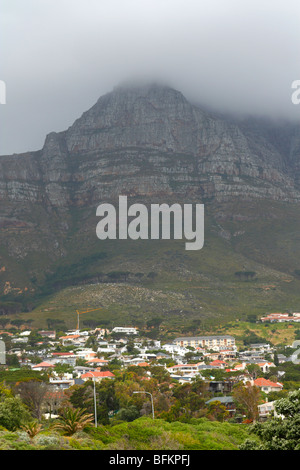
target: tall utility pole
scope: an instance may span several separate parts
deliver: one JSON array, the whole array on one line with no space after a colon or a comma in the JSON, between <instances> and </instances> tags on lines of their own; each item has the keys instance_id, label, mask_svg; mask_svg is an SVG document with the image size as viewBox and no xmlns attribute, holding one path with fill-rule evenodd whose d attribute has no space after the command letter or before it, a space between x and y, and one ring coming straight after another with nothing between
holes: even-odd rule
<instances>
[{"instance_id":1,"label":"tall utility pole","mask_svg":"<svg viewBox=\"0 0 300 470\"><path fill-rule=\"evenodd\" d=\"M97 427L97 412L96 395L95 378L96 377L93 377L94 391L94 408L95 424L96 429Z\"/></svg>"}]
</instances>

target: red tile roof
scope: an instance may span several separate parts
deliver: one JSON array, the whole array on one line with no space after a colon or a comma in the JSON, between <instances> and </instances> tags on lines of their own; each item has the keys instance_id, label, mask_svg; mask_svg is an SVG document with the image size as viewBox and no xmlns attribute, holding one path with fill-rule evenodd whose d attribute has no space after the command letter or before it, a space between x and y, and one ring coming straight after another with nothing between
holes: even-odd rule
<instances>
[{"instance_id":1,"label":"red tile roof","mask_svg":"<svg viewBox=\"0 0 300 470\"><path fill-rule=\"evenodd\" d=\"M81 336L79 335L68 335L66 336L62 336L58 339L73 339L78 338Z\"/></svg>"},{"instance_id":2,"label":"red tile roof","mask_svg":"<svg viewBox=\"0 0 300 470\"><path fill-rule=\"evenodd\" d=\"M59 356L67 356L74 355L74 353L72 352L56 352L51 354L54 356L54 355Z\"/></svg>"},{"instance_id":3,"label":"red tile roof","mask_svg":"<svg viewBox=\"0 0 300 470\"><path fill-rule=\"evenodd\" d=\"M259 378L254 381L254 385L260 387L271 387L282 388L283 386L283 384L279 383L275 383L269 380L263 378Z\"/></svg>"},{"instance_id":4,"label":"red tile roof","mask_svg":"<svg viewBox=\"0 0 300 470\"><path fill-rule=\"evenodd\" d=\"M53 364L45 362L42 362L38 364L32 367L32 368L47 367L56 367Z\"/></svg>"},{"instance_id":5,"label":"red tile roof","mask_svg":"<svg viewBox=\"0 0 300 470\"><path fill-rule=\"evenodd\" d=\"M104 377L102 378L109 377L115 377L115 376L112 372L108 371L102 371L104 372L99 371L96 371L92 372L88 372L82 375L81 374L81 378L95 378Z\"/></svg>"}]
</instances>

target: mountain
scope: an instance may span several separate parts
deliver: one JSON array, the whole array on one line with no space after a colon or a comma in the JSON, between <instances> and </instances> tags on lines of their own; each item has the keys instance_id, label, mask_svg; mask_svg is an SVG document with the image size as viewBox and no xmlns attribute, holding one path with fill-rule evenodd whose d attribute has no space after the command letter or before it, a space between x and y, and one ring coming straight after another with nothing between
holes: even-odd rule
<instances>
[{"instance_id":1,"label":"mountain","mask_svg":"<svg viewBox=\"0 0 300 470\"><path fill-rule=\"evenodd\" d=\"M254 277L262 282L288 278L278 300L274 296L266 302L243 302L243 310L274 308L280 304L296 308L298 300L297 257L299 253L298 220L300 196L300 124L251 117L240 119L217 115L189 102L180 92L168 87L154 84L140 87L120 86L103 96L65 131L47 135L43 148L39 151L0 157L0 310L3 314L29 310L46 296L69 286L97 283L104 285L128 283L156 294L158 286L163 291L177 292L179 285L189 289L189 282L200 282L216 289L211 296L194 294L192 290L184 294L181 302L174 302L174 296L160 308L167 312L184 310L186 304L191 315L239 314L241 294L224 306L215 300L226 291L229 283L252 289L233 274L240 271L260 273ZM115 202L120 195L127 195L130 200L149 204L153 202L200 202L205 204L206 216L205 247L196 254L185 253L179 242L108 241L100 243L95 234L97 205L103 202ZM127 310L134 308L129 298ZM290 282L297 287L291 293ZM121 297L118 306L122 309ZM143 299L139 308L143 310Z\"/></svg>"},{"instance_id":2,"label":"mountain","mask_svg":"<svg viewBox=\"0 0 300 470\"><path fill-rule=\"evenodd\" d=\"M298 178L300 155L300 135L299 126L286 124L280 127L254 119L236 123L213 116L188 102L181 93L169 87L153 86L138 88L118 88L99 99L97 103L80 117L66 132L48 134L42 151L1 157L1 198L7 201L40 203L52 207L65 208L94 203L106 197L116 197L120 191L145 196L155 193L191 195L203 200L212 198L225 201L230 196L269 197L278 200L298 201L300 188Z\"/></svg>"}]
</instances>

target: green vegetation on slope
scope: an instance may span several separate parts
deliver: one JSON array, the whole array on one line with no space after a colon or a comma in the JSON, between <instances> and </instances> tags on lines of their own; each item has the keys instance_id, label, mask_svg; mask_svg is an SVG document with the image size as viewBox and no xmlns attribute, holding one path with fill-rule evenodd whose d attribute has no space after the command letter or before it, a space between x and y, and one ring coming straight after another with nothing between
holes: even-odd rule
<instances>
[{"instance_id":1,"label":"green vegetation on slope","mask_svg":"<svg viewBox=\"0 0 300 470\"><path fill-rule=\"evenodd\" d=\"M70 327L74 326L73 316L76 309L103 307L103 313L93 314L92 318L101 319L101 315L112 322L135 324L161 314L176 326L186 325L194 320L219 323L238 318L246 318L248 314L262 315L269 311L297 311L300 303L300 279L298 275L300 252L298 207L290 204L261 201L207 205L205 220L205 241L203 249L198 251L185 251L184 241L166 240L115 240L99 241L95 234L97 219L92 211L73 210L69 229L60 239L60 251L63 256L54 250L52 263L46 262L45 253L39 258L29 253L23 262L30 280L28 290L22 289L20 293L12 283L7 288L7 292L1 299L2 314L14 314L11 309L20 306L23 312L29 311L23 318L33 318L39 325L48 318L63 318ZM14 276L18 279L17 265L11 264L0 275L3 284L6 276Z\"/></svg>"},{"instance_id":2,"label":"green vegetation on slope","mask_svg":"<svg viewBox=\"0 0 300 470\"><path fill-rule=\"evenodd\" d=\"M168 423L160 419L140 418L130 423L125 422L111 426L100 426L96 429L92 428L76 433L70 438L65 437L58 433L50 430L41 432L32 439L23 431L7 432L3 428L0 432L0 450L121 450L237 450L248 436L247 427L236 424L227 423L211 422L205 419L194 419L192 423L184 423L178 422Z\"/></svg>"}]
</instances>

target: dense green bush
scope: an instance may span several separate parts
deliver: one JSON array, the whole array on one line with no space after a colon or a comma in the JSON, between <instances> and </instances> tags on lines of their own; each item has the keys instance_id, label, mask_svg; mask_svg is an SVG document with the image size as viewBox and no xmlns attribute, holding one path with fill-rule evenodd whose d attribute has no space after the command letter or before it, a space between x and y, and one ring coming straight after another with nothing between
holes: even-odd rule
<instances>
[{"instance_id":1,"label":"dense green bush","mask_svg":"<svg viewBox=\"0 0 300 470\"><path fill-rule=\"evenodd\" d=\"M13 431L21 427L22 424L30 419L30 414L22 402L20 398L16 397L9 397L0 402L0 425L4 427L8 430Z\"/></svg>"}]
</instances>

